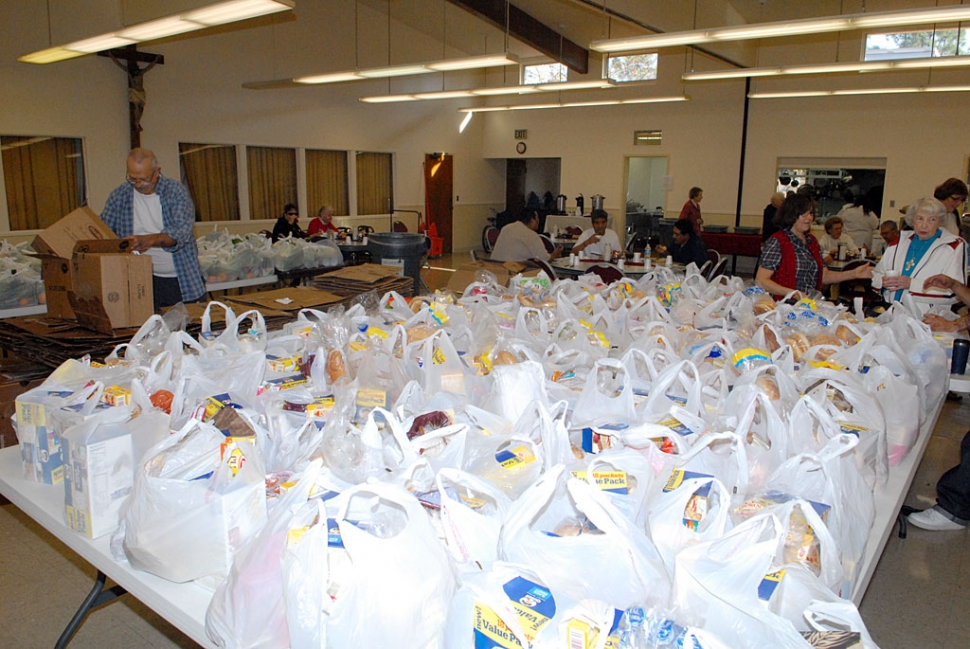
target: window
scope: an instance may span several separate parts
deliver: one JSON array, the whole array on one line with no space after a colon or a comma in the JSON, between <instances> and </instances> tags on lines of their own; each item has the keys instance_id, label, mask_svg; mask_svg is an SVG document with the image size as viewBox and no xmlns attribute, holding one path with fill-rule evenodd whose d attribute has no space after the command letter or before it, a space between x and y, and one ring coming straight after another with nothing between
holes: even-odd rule
<instances>
[{"instance_id":1,"label":"window","mask_svg":"<svg viewBox=\"0 0 970 649\"><path fill-rule=\"evenodd\" d=\"M296 164L296 150L291 148L260 147L248 146L247 151L250 208L251 218L255 220L277 218L282 214L283 208L287 203L298 204Z\"/></svg>"},{"instance_id":2,"label":"window","mask_svg":"<svg viewBox=\"0 0 970 649\"><path fill-rule=\"evenodd\" d=\"M970 28L957 29L910 31L867 35L864 60L869 61L956 56L965 56L970 54Z\"/></svg>"},{"instance_id":3,"label":"window","mask_svg":"<svg viewBox=\"0 0 970 649\"><path fill-rule=\"evenodd\" d=\"M238 182L235 146L229 145L193 143L179 143L180 164L182 181L187 186L195 206L196 214L196 221L231 221L240 219L238 192Z\"/></svg>"},{"instance_id":4,"label":"window","mask_svg":"<svg viewBox=\"0 0 970 649\"><path fill-rule=\"evenodd\" d=\"M357 214L363 215L389 214L393 207L392 172L392 158L390 153L358 152L356 160L357 188Z\"/></svg>"},{"instance_id":5,"label":"window","mask_svg":"<svg viewBox=\"0 0 970 649\"><path fill-rule=\"evenodd\" d=\"M10 227L11 231L42 229L51 225L65 215L87 202L82 143L81 139L43 136L0 136L0 147ZM118 175L121 184L123 169L119 168Z\"/></svg>"},{"instance_id":6,"label":"window","mask_svg":"<svg viewBox=\"0 0 970 649\"><path fill-rule=\"evenodd\" d=\"M305 153L308 211L310 216L315 216L321 207L328 205L333 207L336 215L349 215L347 153L343 151L315 150L308 149Z\"/></svg>"},{"instance_id":7,"label":"window","mask_svg":"<svg viewBox=\"0 0 970 649\"><path fill-rule=\"evenodd\" d=\"M607 78L617 83L655 80L657 76L657 69L658 55L657 53L623 56L608 56Z\"/></svg>"},{"instance_id":8,"label":"window","mask_svg":"<svg viewBox=\"0 0 970 649\"><path fill-rule=\"evenodd\" d=\"M523 66L523 78L522 83L525 85L532 85L552 83L559 83L567 81L567 69L565 65L558 63L527 65Z\"/></svg>"}]
</instances>

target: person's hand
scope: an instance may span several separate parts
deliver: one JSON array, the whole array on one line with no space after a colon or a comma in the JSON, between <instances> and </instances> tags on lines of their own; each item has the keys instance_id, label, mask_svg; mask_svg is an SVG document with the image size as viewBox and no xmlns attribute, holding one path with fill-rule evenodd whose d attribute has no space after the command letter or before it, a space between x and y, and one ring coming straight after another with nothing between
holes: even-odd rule
<instances>
[{"instance_id":1,"label":"person's hand","mask_svg":"<svg viewBox=\"0 0 970 649\"><path fill-rule=\"evenodd\" d=\"M890 290L908 290L911 284L911 278L903 275L897 275L895 276L884 276L882 282L884 288Z\"/></svg>"},{"instance_id":2,"label":"person's hand","mask_svg":"<svg viewBox=\"0 0 970 649\"><path fill-rule=\"evenodd\" d=\"M659 245L654 249L657 255L663 255L667 254L667 250L666 246L662 245Z\"/></svg>"},{"instance_id":3,"label":"person's hand","mask_svg":"<svg viewBox=\"0 0 970 649\"><path fill-rule=\"evenodd\" d=\"M864 264L866 265L861 265L851 271L850 272L854 279L872 279L873 266L870 264ZM884 287L885 285L885 277L884 279ZM910 278L906 278L907 280Z\"/></svg>"},{"instance_id":4,"label":"person's hand","mask_svg":"<svg viewBox=\"0 0 970 649\"><path fill-rule=\"evenodd\" d=\"M167 235L157 234L146 234L142 235L132 235L124 238L123 240L129 242L129 246L132 251L142 253L154 247L161 247L165 244L161 239L163 236L168 239Z\"/></svg>"},{"instance_id":5,"label":"person's hand","mask_svg":"<svg viewBox=\"0 0 970 649\"><path fill-rule=\"evenodd\" d=\"M949 320L941 316L933 314L926 314L922 321L927 324L932 331L945 332L954 332L966 329L967 325L967 317L965 316L951 320Z\"/></svg>"},{"instance_id":6,"label":"person's hand","mask_svg":"<svg viewBox=\"0 0 970 649\"><path fill-rule=\"evenodd\" d=\"M924 288L930 288L934 287L952 291L953 286L957 283L957 280L944 274L938 274L924 281Z\"/></svg>"},{"instance_id":7,"label":"person's hand","mask_svg":"<svg viewBox=\"0 0 970 649\"><path fill-rule=\"evenodd\" d=\"M562 257L563 251L563 246L557 246L551 254L550 257L550 261Z\"/></svg>"}]
</instances>

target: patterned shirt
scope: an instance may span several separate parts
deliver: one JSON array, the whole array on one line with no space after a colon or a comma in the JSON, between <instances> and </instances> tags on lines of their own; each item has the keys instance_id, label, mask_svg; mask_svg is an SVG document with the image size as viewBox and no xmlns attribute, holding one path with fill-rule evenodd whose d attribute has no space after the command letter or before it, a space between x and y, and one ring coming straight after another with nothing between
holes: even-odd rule
<instances>
[{"instance_id":1,"label":"patterned shirt","mask_svg":"<svg viewBox=\"0 0 970 649\"><path fill-rule=\"evenodd\" d=\"M796 286L788 288L802 292L815 291L818 284L818 274L822 272L806 242L794 235L790 229L782 232L787 235L793 246L795 252L796 272ZM782 258L782 250L781 243L775 238L769 238L763 246L759 262L760 267L775 271L781 266Z\"/></svg>"},{"instance_id":2,"label":"patterned shirt","mask_svg":"<svg viewBox=\"0 0 970 649\"><path fill-rule=\"evenodd\" d=\"M160 197L164 227L162 232L176 241L176 246L162 249L172 253L182 295L184 302L197 300L207 293L198 258L198 252L193 227L195 220L195 209L188 191L180 182L160 176L154 192ZM124 238L133 235L133 193L135 189L127 182L112 191L107 200L101 218L114 232L118 237Z\"/></svg>"}]
</instances>

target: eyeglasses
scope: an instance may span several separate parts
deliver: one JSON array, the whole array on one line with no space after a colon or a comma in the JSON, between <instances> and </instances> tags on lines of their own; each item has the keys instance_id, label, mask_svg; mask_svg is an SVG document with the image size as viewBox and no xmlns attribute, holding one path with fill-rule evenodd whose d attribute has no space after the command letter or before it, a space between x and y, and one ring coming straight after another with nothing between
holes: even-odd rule
<instances>
[{"instance_id":1,"label":"eyeglasses","mask_svg":"<svg viewBox=\"0 0 970 649\"><path fill-rule=\"evenodd\" d=\"M962 203L966 201L967 197L963 195L951 195L949 198L953 200L956 200Z\"/></svg>"},{"instance_id":2,"label":"eyeglasses","mask_svg":"<svg viewBox=\"0 0 970 649\"><path fill-rule=\"evenodd\" d=\"M148 179L136 178L126 175L126 181L129 185L137 187L142 187L150 185L154 181L157 170L158 169L154 169Z\"/></svg>"},{"instance_id":3,"label":"eyeglasses","mask_svg":"<svg viewBox=\"0 0 970 649\"><path fill-rule=\"evenodd\" d=\"M287 216L298 216L298 213L296 212L288 212L284 214Z\"/></svg>"}]
</instances>

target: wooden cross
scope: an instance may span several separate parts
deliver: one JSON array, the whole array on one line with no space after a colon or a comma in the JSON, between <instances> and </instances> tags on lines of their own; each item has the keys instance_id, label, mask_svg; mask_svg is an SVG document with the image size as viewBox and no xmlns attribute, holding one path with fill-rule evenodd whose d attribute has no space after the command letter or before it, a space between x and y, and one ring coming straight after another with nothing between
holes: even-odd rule
<instances>
[{"instance_id":1,"label":"wooden cross","mask_svg":"<svg viewBox=\"0 0 970 649\"><path fill-rule=\"evenodd\" d=\"M147 95L144 87L143 76L156 65L164 63L164 55L152 54L137 51L134 45L103 51L97 55L107 57L127 73L131 149L142 146L140 136L142 129L140 122L147 100ZM138 63L147 63L143 69Z\"/></svg>"}]
</instances>

